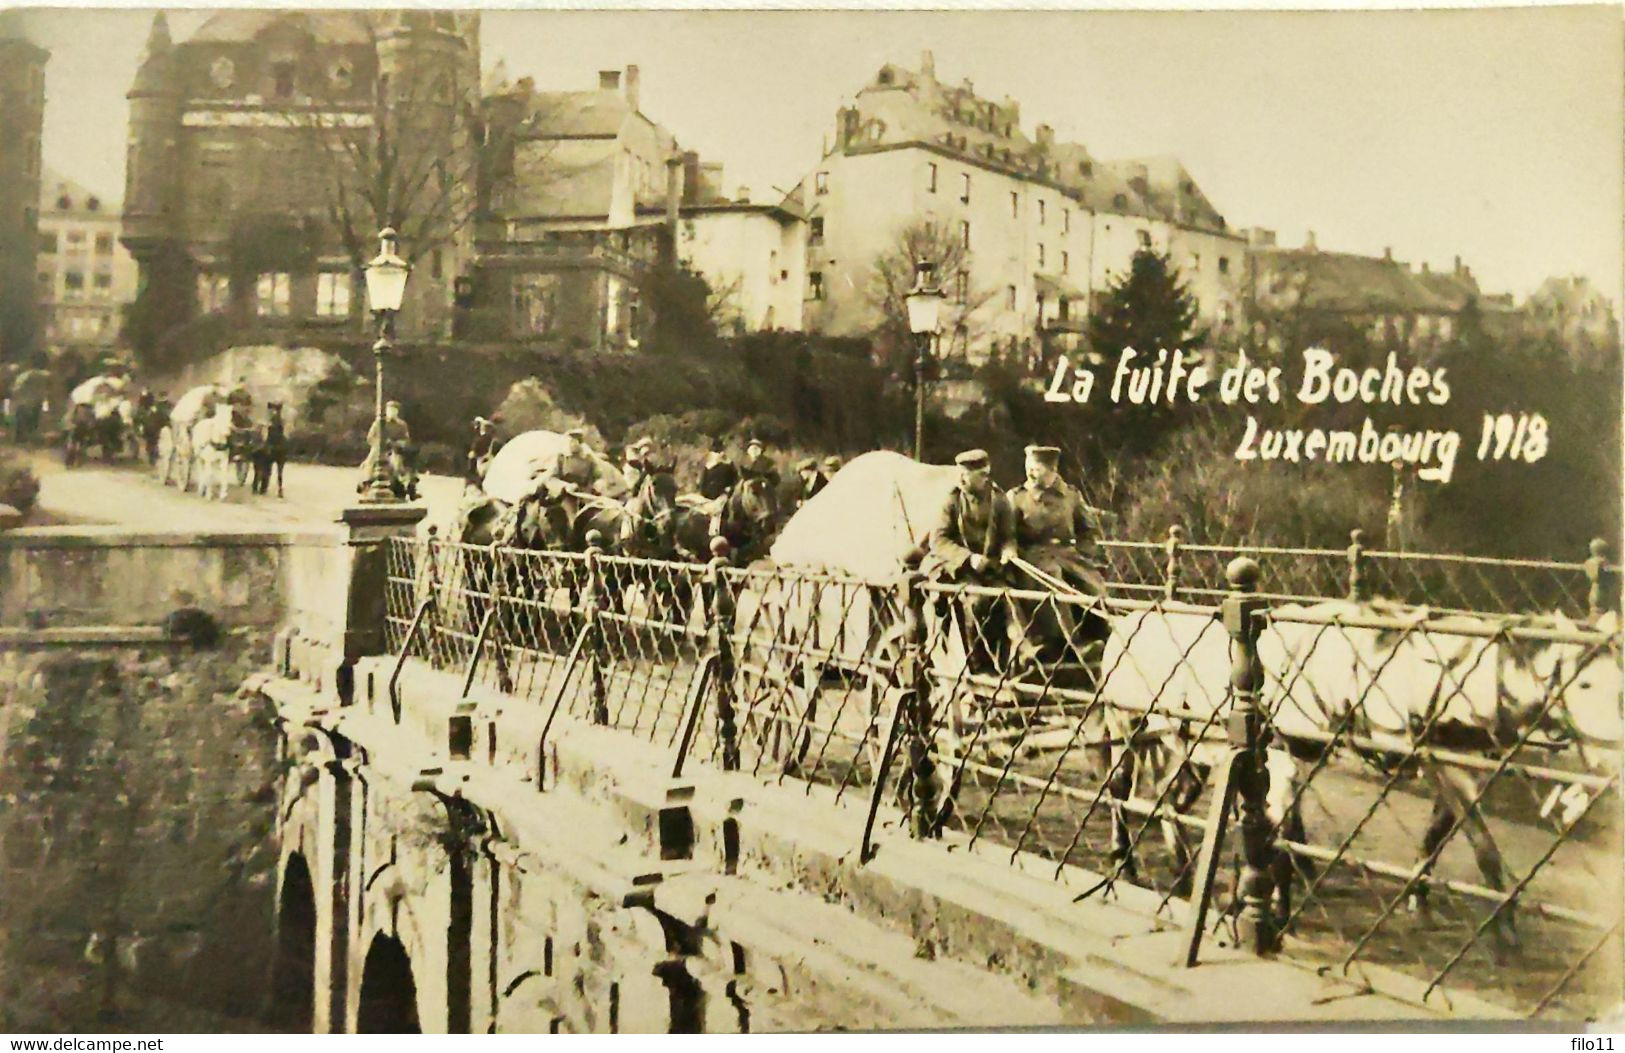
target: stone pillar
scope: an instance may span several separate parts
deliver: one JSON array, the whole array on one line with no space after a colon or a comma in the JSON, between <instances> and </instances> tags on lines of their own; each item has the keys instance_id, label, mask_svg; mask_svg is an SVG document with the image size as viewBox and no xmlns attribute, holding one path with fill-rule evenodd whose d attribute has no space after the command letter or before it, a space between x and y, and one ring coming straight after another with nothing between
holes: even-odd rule
<instances>
[{"instance_id":1,"label":"stone pillar","mask_svg":"<svg viewBox=\"0 0 1625 1053\"><path fill-rule=\"evenodd\" d=\"M318 1035L348 1032L347 996L349 985L348 969L352 950L351 898L353 826L352 777L343 759L329 760L320 775L317 824L319 843L311 871L318 898L316 952L313 981L315 991L313 1029Z\"/></svg>"},{"instance_id":2,"label":"stone pillar","mask_svg":"<svg viewBox=\"0 0 1625 1053\"><path fill-rule=\"evenodd\" d=\"M428 510L420 505L381 503L349 507L341 513L340 521L347 529L346 544L351 549L350 576L346 606L343 653L345 662L352 663L362 656L381 654L385 652L387 600L388 540L397 537L411 537Z\"/></svg>"}]
</instances>

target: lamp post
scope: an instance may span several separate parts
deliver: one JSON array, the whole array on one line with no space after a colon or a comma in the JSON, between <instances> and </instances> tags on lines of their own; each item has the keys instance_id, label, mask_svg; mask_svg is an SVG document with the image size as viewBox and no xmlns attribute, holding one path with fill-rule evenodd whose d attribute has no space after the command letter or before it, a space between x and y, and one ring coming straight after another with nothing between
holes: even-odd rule
<instances>
[{"instance_id":1,"label":"lamp post","mask_svg":"<svg viewBox=\"0 0 1625 1053\"><path fill-rule=\"evenodd\" d=\"M375 358L375 415L371 447L372 469L362 500L366 503L389 503L397 500L391 487L391 471L385 459L385 358L393 348L394 319L401 307L410 268L397 252L396 230L386 227L380 234L380 252L366 265L365 274L369 307L377 320L379 336L373 347Z\"/></svg>"},{"instance_id":2,"label":"lamp post","mask_svg":"<svg viewBox=\"0 0 1625 1053\"><path fill-rule=\"evenodd\" d=\"M934 263L923 258L916 261L915 284L905 298L910 331L915 337L915 402L914 459L923 462L924 407L925 403L925 373L932 341L940 326L940 311L944 298L942 291L932 283L935 267Z\"/></svg>"}]
</instances>

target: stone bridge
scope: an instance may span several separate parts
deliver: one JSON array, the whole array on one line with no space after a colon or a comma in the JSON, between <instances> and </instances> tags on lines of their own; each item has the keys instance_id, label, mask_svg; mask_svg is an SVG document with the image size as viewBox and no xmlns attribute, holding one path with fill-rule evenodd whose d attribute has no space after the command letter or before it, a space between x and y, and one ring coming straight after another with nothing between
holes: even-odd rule
<instances>
[{"instance_id":1,"label":"stone bridge","mask_svg":"<svg viewBox=\"0 0 1625 1053\"><path fill-rule=\"evenodd\" d=\"M735 1032L828 1029L1145 1025L1264 1020L1429 1020L1441 1014L1400 981L1381 988L1208 940L1195 967L1185 967L1187 919L1155 893L1121 883L1111 897L1080 900L1053 879L1054 864L959 839L912 840L905 816L883 800L874 818L874 850L866 860L865 803L830 787L715 768L696 755L674 771L673 749L385 649L385 542L418 526L408 509L355 511L335 532L207 538L40 530L4 535L6 647L14 651L80 644L101 631L135 646L178 605L197 606L268 646L242 693L275 728L268 765L278 778L263 815L274 872L258 901L264 927L263 1023L294 1032ZM1457 999L1454 1016L1501 1016L1491 1005ZM216 718L204 710L186 715L177 734Z\"/></svg>"}]
</instances>

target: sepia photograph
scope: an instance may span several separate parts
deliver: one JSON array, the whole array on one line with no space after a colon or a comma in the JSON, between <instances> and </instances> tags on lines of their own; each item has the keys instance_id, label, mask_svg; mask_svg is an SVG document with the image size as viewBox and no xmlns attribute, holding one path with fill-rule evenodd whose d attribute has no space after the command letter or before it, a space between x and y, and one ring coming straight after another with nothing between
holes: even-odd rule
<instances>
[{"instance_id":1,"label":"sepia photograph","mask_svg":"<svg viewBox=\"0 0 1625 1053\"><path fill-rule=\"evenodd\" d=\"M795 11L0 7L0 1033L27 1035L573 1034L1201 1030L1585 1032L1618 1025L1625 1000L1625 669L1621 615L1625 10L1602 5L1438 10Z\"/></svg>"}]
</instances>

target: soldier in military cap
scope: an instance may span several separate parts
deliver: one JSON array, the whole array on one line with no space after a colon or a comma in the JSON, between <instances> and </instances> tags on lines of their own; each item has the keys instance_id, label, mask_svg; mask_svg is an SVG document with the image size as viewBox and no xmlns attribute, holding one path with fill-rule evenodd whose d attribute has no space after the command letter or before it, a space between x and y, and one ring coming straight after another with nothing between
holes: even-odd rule
<instances>
[{"instance_id":1,"label":"soldier in military cap","mask_svg":"<svg viewBox=\"0 0 1625 1053\"><path fill-rule=\"evenodd\" d=\"M979 449L962 452L954 459L961 472L960 480L948 497L932 531L920 570L927 578L939 581L990 586L1005 584L1005 565L1017 555L1014 515L1008 499L992 481L988 453ZM1005 642L1008 623L1003 606L990 597L966 597L962 598L971 645L970 661L973 667L986 666Z\"/></svg>"},{"instance_id":2,"label":"soldier in military cap","mask_svg":"<svg viewBox=\"0 0 1625 1053\"><path fill-rule=\"evenodd\" d=\"M781 477L773 459L766 454L764 441L753 436L747 442L745 459L741 469L741 475L747 478L756 477L764 479L775 489L780 485Z\"/></svg>"},{"instance_id":3,"label":"soldier in military cap","mask_svg":"<svg viewBox=\"0 0 1625 1053\"><path fill-rule=\"evenodd\" d=\"M603 492L606 487L617 492L625 487L620 480L610 480L604 466L585 444L586 429L577 427L566 431L568 442L567 448L559 453L541 475L542 482L555 497L563 490L582 492Z\"/></svg>"},{"instance_id":4,"label":"soldier in military cap","mask_svg":"<svg viewBox=\"0 0 1625 1053\"><path fill-rule=\"evenodd\" d=\"M714 501L728 493L737 482L739 477L738 468L728 457L724 441L717 437L712 442L697 485L698 493L708 501Z\"/></svg>"},{"instance_id":5,"label":"soldier in military cap","mask_svg":"<svg viewBox=\"0 0 1625 1053\"><path fill-rule=\"evenodd\" d=\"M647 459L652 447L652 441L645 436L629 444L624 451L622 473L629 488L636 493L649 469Z\"/></svg>"},{"instance_id":6,"label":"soldier in military cap","mask_svg":"<svg viewBox=\"0 0 1625 1053\"><path fill-rule=\"evenodd\" d=\"M1092 557L1100 530L1096 511L1085 502L1080 492L1061 479L1058 472L1060 451L1057 447L1033 445L1025 449L1025 484L1011 493L1020 556L1043 573L1088 596L1105 596L1106 582ZM1049 651L1049 657L1093 659L1094 655L1084 653L1088 641L1103 641L1110 629L1103 617L1075 604L1022 604L1022 620L1029 626L1022 634L1025 644L1041 655Z\"/></svg>"},{"instance_id":7,"label":"soldier in military cap","mask_svg":"<svg viewBox=\"0 0 1625 1053\"><path fill-rule=\"evenodd\" d=\"M795 485L795 505L799 507L818 494L827 484L827 479L819 472L817 459L805 458L797 463L796 468L798 478Z\"/></svg>"}]
</instances>

